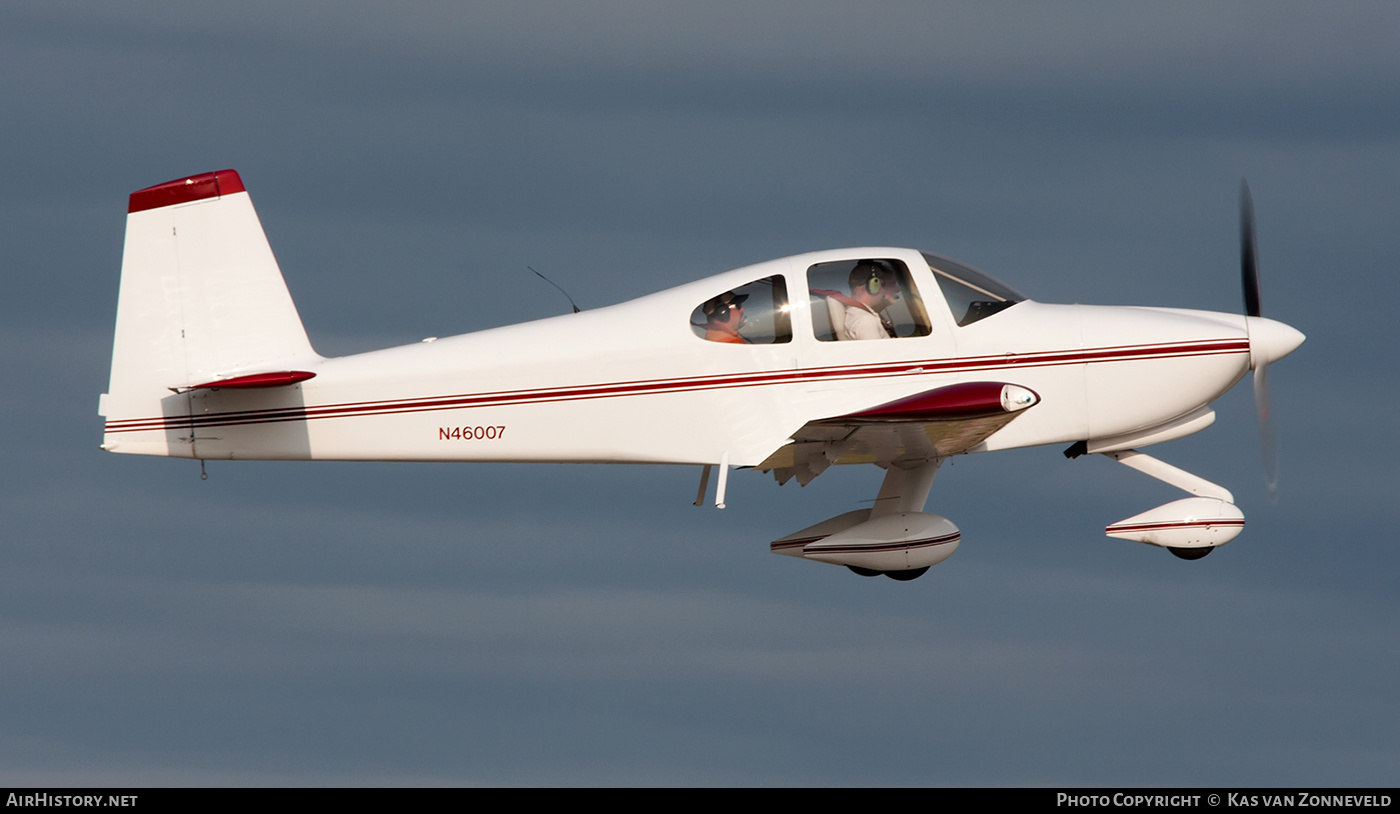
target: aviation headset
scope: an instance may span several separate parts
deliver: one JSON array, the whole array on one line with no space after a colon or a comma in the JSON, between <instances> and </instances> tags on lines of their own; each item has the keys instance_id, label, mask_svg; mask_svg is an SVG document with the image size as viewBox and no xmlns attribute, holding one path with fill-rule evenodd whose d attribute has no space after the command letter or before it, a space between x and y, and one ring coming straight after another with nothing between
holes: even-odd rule
<instances>
[{"instance_id":1,"label":"aviation headset","mask_svg":"<svg viewBox=\"0 0 1400 814\"><path fill-rule=\"evenodd\" d=\"M727 292L705 303L703 310L708 318L718 322L725 322L729 320L732 307L741 306L748 295L737 295L731 292Z\"/></svg>"},{"instance_id":2,"label":"aviation headset","mask_svg":"<svg viewBox=\"0 0 1400 814\"><path fill-rule=\"evenodd\" d=\"M861 261L853 268L850 283L852 288L861 286L871 295L877 295L882 291L885 284L881 276L893 278L893 272L883 263L876 261Z\"/></svg>"}]
</instances>

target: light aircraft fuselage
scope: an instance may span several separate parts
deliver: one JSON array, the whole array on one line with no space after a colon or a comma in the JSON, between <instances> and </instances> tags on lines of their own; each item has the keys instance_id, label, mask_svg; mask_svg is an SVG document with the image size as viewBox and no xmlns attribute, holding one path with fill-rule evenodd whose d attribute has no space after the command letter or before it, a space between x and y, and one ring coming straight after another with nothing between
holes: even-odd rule
<instances>
[{"instance_id":1,"label":"light aircraft fuselage","mask_svg":"<svg viewBox=\"0 0 1400 814\"><path fill-rule=\"evenodd\" d=\"M1251 370L1290 353L1303 335L1263 317L1176 309L1042 304L947 258L902 248L866 247L815 252L748 266L613 306L339 358L324 358L312 350L240 177L223 170L141 190L130 201L111 384L101 407L107 418L103 447L111 452L209 459L595 462L720 466L722 484L729 467L755 467L806 483L831 464L875 463L888 472L882 496L895 502L856 518L855 527L891 512L919 516L933 471L949 455L1051 444L1080 444L1080 451L1114 453L1200 431L1214 420L1209 405ZM1224 495L1164 478L1192 492L1229 503ZM902 572L887 566L854 571Z\"/></svg>"}]
</instances>

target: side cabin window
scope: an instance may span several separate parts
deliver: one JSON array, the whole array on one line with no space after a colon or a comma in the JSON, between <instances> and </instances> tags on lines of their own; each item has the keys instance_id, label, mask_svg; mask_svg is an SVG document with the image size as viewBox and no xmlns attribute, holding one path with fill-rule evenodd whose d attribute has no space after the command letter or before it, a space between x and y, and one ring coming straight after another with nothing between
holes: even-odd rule
<instances>
[{"instance_id":1,"label":"side cabin window","mask_svg":"<svg viewBox=\"0 0 1400 814\"><path fill-rule=\"evenodd\" d=\"M786 343L792 340L790 309L784 278L779 275L758 280L739 287L718 293L695 308L690 317L690 326L695 335L710 342L736 344L773 344Z\"/></svg>"},{"instance_id":2,"label":"side cabin window","mask_svg":"<svg viewBox=\"0 0 1400 814\"><path fill-rule=\"evenodd\" d=\"M1009 286L984 273L948 258L924 252L924 256L946 300L950 310L958 326L966 326L1000 312L1028 298Z\"/></svg>"},{"instance_id":3,"label":"side cabin window","mask_svg":"<svg viewBox=\"0 0 1400 814\"><path fill-rule=\"evenodd\" d=\"M905 264L895 259L865 258L812 265L807 272L813 327L817 339L823 341L844 341L925 336L932 330L924 305Z\"/></svg>"}]
</instances>

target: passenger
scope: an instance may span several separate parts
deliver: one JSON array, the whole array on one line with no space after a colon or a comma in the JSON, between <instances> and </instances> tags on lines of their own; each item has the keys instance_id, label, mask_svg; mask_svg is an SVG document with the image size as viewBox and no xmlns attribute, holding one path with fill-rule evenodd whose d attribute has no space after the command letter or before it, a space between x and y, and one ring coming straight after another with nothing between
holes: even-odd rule
<instances>
[{"instance_id":1,"label":"passenger","mask_svg":"<svg viewBox=\"0 0 1400 814\"><path fill-rule=\"evenodd\" d=\"M708 341L742 344L748 344L749 340L742 336L738 330L746 323L743 304L749 295L729 291L709 300L701 306L706 319L704 339Z\"/></svg>"},{"instance_id":2,"label":"passenger","mask_svg":"<svg viewBox=\"0 0 1400 814\"><path fill-rule=\"evenodd\" d=\"M845 340L883 339L897 336L892 323L884 311L899 299L900 289L895 273L885 264L877 261L861 260L851 271L848 279L852 303L846 301L844 324L837 332L839 338Z\"/></svg>"}]
</instances>

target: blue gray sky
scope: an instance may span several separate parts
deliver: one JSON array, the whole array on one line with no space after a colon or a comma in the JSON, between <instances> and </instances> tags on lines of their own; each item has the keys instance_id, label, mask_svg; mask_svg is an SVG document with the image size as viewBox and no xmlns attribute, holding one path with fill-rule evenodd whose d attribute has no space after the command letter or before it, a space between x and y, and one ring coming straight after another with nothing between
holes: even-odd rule
<instances>
[{"instance_id":1,"label":"blue gray sky","mask_svg":"<svg viewBox=\"0 0 1400 814\"><path fill-rule=\"evenodd\" d=\"M0 447L0 775L5 784L1395 785L1400 764L1400 604L1396 591L1396 365L1379 351L1395 343L1400 185L1400 9L1391 3L706 3L320 3L10 2L0 7L0 407L12 431ZM960 458L941 470L928 506L962 527L961 550L922 579L905 585L769 554L766 542L874 496L878 471L843 467L802 488L736 472L725 511L693 508L693 468L403 464L210 463L114 456L98 451L128 192L184 175L230 167L243 174L317 350L335 355L563 313L568 303L524 268L534 265L593 308L771 257L848 245L906 245L957 257L1044 301L1240 309L1236 192L1248 176L1258 210L1264 312L1304 330L1308 343L1270 371L1283 469L1278 505L1267 500L1247 384L1218 402L1216 426L1153 453L1233 489L1250 525L1236 541L1199 563L1102 535L1103 526L1178 495L1101 457L1068 461L1051 448Z\"/></svg>"}]
</instances>

